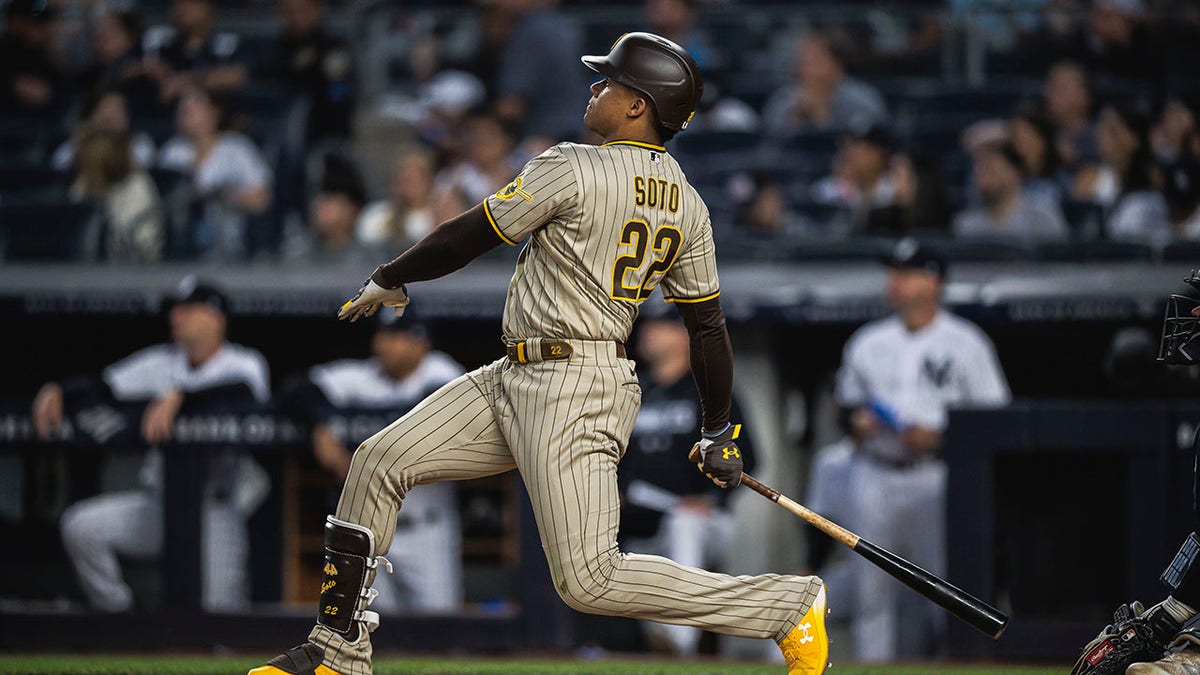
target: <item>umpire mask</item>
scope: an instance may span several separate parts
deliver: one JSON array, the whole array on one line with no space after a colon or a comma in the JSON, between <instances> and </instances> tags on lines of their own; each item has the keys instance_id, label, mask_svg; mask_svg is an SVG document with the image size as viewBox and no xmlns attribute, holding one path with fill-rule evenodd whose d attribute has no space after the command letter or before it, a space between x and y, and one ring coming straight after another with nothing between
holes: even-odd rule
<instances>
[{"instance_id":1,"label":"umpire mask","mask_svg":"<svg viewBox=\"0 0 1200 675\"><path fill-rule=\"evenodd\" d=\"M1200 299L1179 294L1171 294L1167 300L1158 360L1174 365L1191 365L1200 361L1200 335L1197 330L1200 326ZM1200 292L1200 277L1194 269L1184 281Z\"/></svg>"}]
</instances>

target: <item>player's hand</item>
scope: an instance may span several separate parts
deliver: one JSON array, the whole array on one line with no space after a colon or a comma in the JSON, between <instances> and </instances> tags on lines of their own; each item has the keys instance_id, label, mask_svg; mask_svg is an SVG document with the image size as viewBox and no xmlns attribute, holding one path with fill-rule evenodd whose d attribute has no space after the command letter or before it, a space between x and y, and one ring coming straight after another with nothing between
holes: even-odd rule
<instances>
[{"instance_id":1,"label":"player's hand","mask_svg":"<svg viewBox=\"0 0 1200 675\"><path fill-rule=\"evenodd\" d=\"M170 439L174 422L183 401L183 394L179 389L173 388L163 396L148 405L142 419L142 436L146 442L153 445L166 441Z\"/></svg>"},{"instance_id":2,"label":"player's hand","mask_svg":"<svg viewBox=\"0 0 1200 675\"><path fill-rule=\"evenodd\" d=\"M867 439L879 434L882 428L882 424L876 415L867 408L861 407L854 410L850 417L850 427L852 435L859 440Z\"/></svg>"},{"instance_id":3,"label":"player's hand","mask_svg":"<svg viewBox=\"0 0 1200 675\"><path fill-rule=\"evenodd\" d=\"M694 445L689 455L689 460L696 463L697 468L721 488L734 487L740 484L743 468L743 459L735 440L740 435L741 425L730 424L718 434L703 434L702 440Z\"/></svg>"},{"instance_id":4,"label":"player's hand","mask_svg":"<svg viewBox=\"0 0 1200 675\"><path fill-rule=\"evenodd\" d=\"M409 298L403 285L394 289L387 289L382 286L372 277L367 280L353 298L344 303L338 312L338 318L342 320L348 319L353 323L360 318L372 316L381 305L394 308L396 316L401 316L409 303Z\"/></svg>"},{"instance_id":5,"label":"player's hand","mask_svg":"<svg viewBox=\"0 0 1200 675\"><path fill-rule=\"evenodd\" d=\"M919 425L911 425L903 430L900 435L901 442L913 455L922 455L934 451L940 445L941 435L937 430Z\"/></svg>"},{"instance_id":6,"label":"player's hand","mask_svg":"<svg viewBox=\"0 0 1200 675\"><path fill-rule=\"evenodd\" d=\"M60 429L63 421L64 403L63 392L61 386L55 383L47 383L39 391L34 399L32 413L34 426L38 437L43 440L47 440Z\"/></svg>"}]
</instances>

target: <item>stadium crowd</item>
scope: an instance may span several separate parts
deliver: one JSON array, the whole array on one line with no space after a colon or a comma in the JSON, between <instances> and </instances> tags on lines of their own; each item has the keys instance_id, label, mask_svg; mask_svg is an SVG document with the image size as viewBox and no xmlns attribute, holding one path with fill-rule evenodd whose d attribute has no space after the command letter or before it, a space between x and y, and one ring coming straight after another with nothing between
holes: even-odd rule
<instances>
[{"instance_id":1,"label":"stadium crowd","mask_svg":"<svg viewBox=\"0 0 1200 675\"><path fill-rule=\"evenodd\" d=\"M0 46L0 262L65 261L135 265L167 261L342 266L365 272L505 185L527 160L560 140L594 141L580 124L588 80L578 55L603 50L623 30L650 29L684 44L706 72L705 99L690 128L669 144L712 211L722 259L776 260L818 255L872 256L889 240L919 240L922 246L897 259L888 295L896 315L869 328L851 346L890 338L912 353L899 365L934 372L936 396L919 377L897 392L887 388L889 358L874 358L878 373L855 366L848 347L835 398L845 439L814 471L829 492L853 479L901 487L914 523L942 508L945 474L933 451L945 429L945 408L965 403L1006 404L1010 395L989 340L939 310L945 259L1163 259L1200 252L1200 47L1200 6L1168 0L1034 0L1004 9L984 0L911 0L864 12L859 5L682 0L613 3L509 0L445 3L182 0L134 4L115 0L7 0ZM336 434L325 418L346 391L373 391L381 408L405 409L459 368L455 363L418 371L433 344L409 325L380 327L373 360L316 367L279 397L282 407L311 426L315 462L343 479L354 438ZM156 555L163 525L143 492L102 496L74 505L60 526L87 601L101 610L126 611L136 599L122 581L115 554ZM626 513L634 546L710 557L685 534L697 519L728 521L723 497L688 485L643 485L625 497L654 513ZM645 332L647 408L665 420L695 406L684 374L679 327L667 322ZM142 440L154 444L184 401L211 384L147 376L157 389L143 390L121 380L119 363L91 383L111 396L151 400ZM898 602L863 585L838 598L867 631L896 633ZM215 355L224 339L225 301L187 294L171 312L174 347L163 346L183 373L181 306L197 305ZM206 497L205 542L246 539L245 522L260 498L249 495L237 505ZM995 380L971 385L951 365L919 360L938 331L975 350L958 363L993 362ZM651 416L639 431L631 484L646 483L668 435L692 438L697 419L671 431ZM47 436L76 392L50 382L38 395L32 416ZM942 627L922 612L928 642L909 655L887 640L874 649L855 643L863 660L923 656L936 650ZM457 567L434 565L446 574L427 606L452 609L461 602ZM849 502L828 507L872 538L887 537L894 524L855 521L855 510L885 510ZM405 528L451 519L453 494L440 496ZM696 651L698 635L676 632L657 637L680 654ZM251 399L264 399L257 371L243 378ZM875 445L895 452L875 459L851 454ZM226 580L206 568L205 585L246 583ZM901 326L928 337L909 345ZM214 476L211 493L236 493ZM829 565L815 554L808 563L815 570Z\"/></svg>"},{"instance_id":2,"label":"stadium crowd","mask_svg":"<svg viewBox=\"0 0 1200 675\"><path fill-rule=\"evenodd\" d=\"M326 6L324 0L283 0L268 5L197 0L137 4L94 0L9 0L0 49L0 191L4 260L100 260L141 263L163 260L273 260L360 264L403 249L433 226L505 184L524 161L559 140L589 140L580 121L587 80L577 54L615 36L612 17L591 12L591 3L508 0L412 7L389 4ZM625 7L624 28L648 28L684 43L706 71L706 99L692 126L672 147L712 208L718 236L730 242L729 256L804 255L782 244L912 236L988 245L950 248L951 255L1029 255L1071 260L1095 254L1151 258L1173 243L1200 240L1200 143L1196 131L1199 12L1191 3L1139 0L1059 0L1007 8L966 0L897 3L867 22L831 7L651 0Z\"/></svg>"}]
</instances>

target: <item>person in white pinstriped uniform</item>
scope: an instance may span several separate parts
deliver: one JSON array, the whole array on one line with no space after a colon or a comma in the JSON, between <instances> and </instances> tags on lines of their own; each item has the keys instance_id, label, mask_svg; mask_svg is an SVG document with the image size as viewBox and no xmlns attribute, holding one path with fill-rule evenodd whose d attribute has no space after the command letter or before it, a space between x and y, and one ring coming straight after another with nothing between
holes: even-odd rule
<instances>
[{"instance_id":1,"label":"person in white pinstriped uniform","mask_svg":"<svg viewBox=\"0 0 1200 675\"><path fill-rule=\"evenodd\" d=\"M141 435L151 447L139 473L142 489L103 494L72 504L63 514L60 524L64 546L91 607L111 612L130 610L135 602L132 591L122 578L118 555L139 558L157 558L163 546L162 487L162 454L156 445L170 440L174 419L184 402L219 401L224 406L241 401L262 403L270 396L267 364L260 352L225 341L228 300L215 288L188 277L170 300L169 314L173 343L148 347L106 368L100 378L46 384L34 403L34 422L40 436L49 437L63 420L64 406L83 400L151 401L141 421ZM247 520L270 491L267 474L248 454L226 450L209 458L209 475L201 512L202 605L211 612L246 609L249 596Z\"/></svg>"},{"instance_id":2,"label":"person in white pinstriped uniform","mask_svg":"<svg viewBox=\"0 0 1200 675\"><path fill-rule=\"evenodd\" d=\"M827 668L828 642L824 627L825 591L819 578L771 574L733 577L684 566L661 557L623 553L617 546L619 507L616 473L640 405L640 388L625 346L640 304L659 286L683 317L689 333L693 376L700 395L703 422L696 466L723 488L741 481L740 426L731 422L732 350L721 306L711 222L707 207L663 144L690 122L702 91L699 69L683 48L654 34L632 33L620 37L607 56L585 56L582 61L604 78L593 84L583 123L606 140L600 147L561 142L529 162L513 182L465 213L447 221L395 260L379 267L338 315L354 321L386 307L402 312L409 302L406 284L443 277L504 242L513 246L527 238L509 286L502 325L507 356L453 381L358 447L335 515L327 518L324 574L316 624L306 641L250 672L254 675L365 675L373 670L370 631L379 625L371 586L405 495L414 485L445 480L460 480L518 470L526 486L555 589L574 610L700 627L724 634L776 640L792 675L820 675Z\"/></svg>"},{"instance_id":3,"label":"person in white pinstriped uniform","mask_svg":"<svg viewBox=\"0 0 1200 675\"><path fill-rule=\"evenodd\" d=\"M848 439L822 449L812 461L806 505L869 540L913 561L938 575L945 575L945 513L946 465L936 456L950 407L1002 407L1010 401L1009 389L991 341L977 326L940 308L945 266L941 259L913 239L899 241L890 260L887 294L894 314L859 327L846 344L834 394ZM917 655L899 653L901 587L883 571L853 555L848 570L856 658L865 661L885 661ZM940 631L941 617L936 608L922 603L913 633L924 638L928 650Z\"/></svg>"},{"instance_id":4,"label":"person in white pinstriped uniform","mask_svg":"<svg viewBox=\"0 0 1200 675\"><path fill-rule=\"evenodd\" d=\"M377 314L371 359L344 359L312 367L304 382L292 396L313 425L312 441L317 462L343 482L349 470L352 453L347 445L353 430L329 422L329 414L348 408L357 411L372 409L402 414L433 392L464 373L463 367L443 352L432 350L428 325L407 315L400 317L388 312ZM462 601L461 530L454 483L448 482L426 484L407 493L388 554L396 574L378 576L374 587L380 592L373 606L383 613L396 613L402 610L445 611L458 607Z\"/></svg>"}]
</instances>

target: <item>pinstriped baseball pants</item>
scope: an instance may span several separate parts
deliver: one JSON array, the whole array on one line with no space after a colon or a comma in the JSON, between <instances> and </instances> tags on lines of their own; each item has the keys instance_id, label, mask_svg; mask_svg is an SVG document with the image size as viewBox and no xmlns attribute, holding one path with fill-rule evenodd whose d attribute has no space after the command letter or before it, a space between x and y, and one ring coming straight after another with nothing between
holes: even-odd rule
<instances>
[{"instance_id":1,"label":"pinstriped baseball pants","mask_svg":"<svg viewBox=\"0 0 1200 675\"><path fill-rule=\"evenodd\" d=\"M564 602L580 611L692 626L734 636L782 639L806 612L822 583L819 578L769 574L736 577L685 567L661 557L620 553L616 543L619 507L616 470L634 424L641 395L632 361L616 357L614 343L573 341L574 352L569 359L520 365L502 359L448 383L404 416L363 443L356 451L337 511L337 518L371 528L380 552L388 549L403 496L415 485L444 480L463 480L519 469L529 494L553 581ZM371 653L368 636L353 645L319 624L309 638L326 650L326 663L341 674L369 674ZM680 470L688 470L682 457Z\"/></svg>"}]
</instances>

